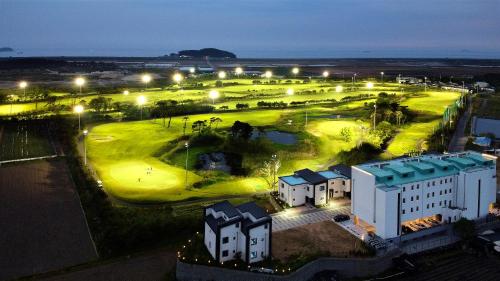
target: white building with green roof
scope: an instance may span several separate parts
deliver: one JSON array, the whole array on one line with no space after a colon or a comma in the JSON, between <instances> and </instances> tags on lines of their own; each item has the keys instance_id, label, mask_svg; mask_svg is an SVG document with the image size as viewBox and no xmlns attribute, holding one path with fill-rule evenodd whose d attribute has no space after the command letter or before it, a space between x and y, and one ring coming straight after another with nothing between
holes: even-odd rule
<instances>
[{"instance_id":1,"label":"white building with green roof","mask_svg":"<svg viewBox=\"0 0 500 281\"><path fill-rule=\"evenodd\" d=\"M458 153L434 155L427 155L359 165L352 167L351 207L356 222L371 225L378 236L386 239L398 237L408 232L418 232L419 229L432 226L434 222L445 223L453 223L462 217L473 220L486 216L496 199L496 157L471 151Z\"/></svg>"}]
</instances>

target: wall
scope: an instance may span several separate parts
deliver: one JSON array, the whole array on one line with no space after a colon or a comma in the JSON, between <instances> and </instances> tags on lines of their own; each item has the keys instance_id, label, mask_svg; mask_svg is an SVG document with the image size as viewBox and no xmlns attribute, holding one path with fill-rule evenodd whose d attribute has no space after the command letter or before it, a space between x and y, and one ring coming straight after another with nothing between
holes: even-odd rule
<instances>
[{"instance_id":1,"label":"wall","mask_svg":"<svg viewBox=\"0 0 500 281\"><path fill-rule=\"evenodd\" d=\"M216 258L216 249L215 251L216 243L216 235L206 222L205 221L205 226L204 241L205 245L214 259Z\"/></svg>"},{"instance_id":2,"label":"wall","mask_svg":"<svg viewBox=\"0 0 500 281\"><path fill-rule=\"evenodd\" d=\"M269 254L269 232L270 228L269 228L268 224L251 229L249 232L250 239L249 242L249 258L250 258L249 262L252 263L264 260ZM251 241L252 237L257 239L257 245L252 245ZM251 254L253 251L257 252L257 257L253 259L251 258ZM263 256L260 254L263 253Z\"/></svg>"},{"instance_id":3,"label":"wall","mask_svg":"<svg viewBox=\"0 0 500 281\"><path fill-rule=\"evenodd\" d=\"M236 223L225 227L221 228L220 233L220 261L226 261L234 259L235 254L238 252L238 247L239 231L240 233L239 228L236 227ZM228 237L229 239L228 243L224 244L223 243L223 239L224 237ZM228 250L228 256L224 257L222 253L223 253L224 250Z\"/></svg>"},{"instance_id":4,"label":"wall","mask_svg":"<svg viewBox=\"0 0 500 281\"><path fill-rule=\"evenodd\" d=\"M364 171L353 166L352 169L352 184L351 203L351 207L352 213L360 218L364 221L370 224L374 224L375 194L375 177L372 175Z\"/></svg>"},{"instance_id":5,"label":"wall","mask_svg":"<svg viewBox=\"0 0 500 281\"><path fill-rule=\"evenodd\" d=\"M392 259L402 253L398 250L394 250L381 257L371 258L353 258L349 259L335 258L320 258L305 265L296 271L288 275L273 275L234 270L212 266L196 265L184 263L177 261L176 276L179 281L196 280L214 280L223 281L227 280L248 281L274 281L282 280L299 281L308 280L313 277L316 273L326 270L332 270L337 271L340 276L349 278L356 277L360 277L378 274L392 267Z\"/></svg>"}]
</instances>

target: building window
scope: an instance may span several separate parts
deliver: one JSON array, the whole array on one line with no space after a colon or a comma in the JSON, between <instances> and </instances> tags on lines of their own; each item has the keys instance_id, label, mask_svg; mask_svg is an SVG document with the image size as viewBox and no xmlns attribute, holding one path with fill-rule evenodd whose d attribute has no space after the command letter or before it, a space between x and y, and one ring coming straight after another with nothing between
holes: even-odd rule
<instances>
[{"instance_id":1,"label":"building window","mask_svg":"<svg viewBox=\"0 0 500 281\"><path fill-rule=\"evenodd\" d=\"M283 182L282 184L281 182L281 187L284 188L285 187Z\"/></svg>"},{"instance_id":2,"label":"building window","mask_svg":"<svg viewBox=\"0 0 500 281\"><path fill-rule=\"evenodd\" d=\"M447 183L447 179L445 179L445 183Z\"/></svg>"},{"instance_id":3,"label":"building window","mask_svg":"<svg viewBox=\"0 0 500 281\"><path fill-rule=\"evenodd\" d=\"M268 224L265 224L264 227L264 229L268 229Z\"/></svg>"},{"instance_id":4,"label":"building window","mask_svg":"<svg viewBox=\"0 0 500 281\"><path fill-rule=\"evenodd\" d=\"M429 204L427 204L427 209L429 209Z\"/></svg>"},{"instance_id":5,"label":"building window","mask_svg":"<svg viewBox=\"0 0 500 281\"><path fill-rule=\"evenodd\" d=\"M442 195L442 189L439 193L439 195Z\"/></svg>"},{"instance_id":6,"label":"building window","mask_svg":"<svg viewBox=\"0 0 500 281\"><path fill-rule=\"evenodd\" d=\"M419 200L419 195L417 195L416 198L416 200Z\"/></svg>"},{"instance_id":7,"label":"building window","mask_svg":"<svg viewBox=\"0 0 500 281\"><path fill-rule=\"evenodd\" d=\"M222 255L223 257L227 257L228 255L228 250L224 250L223 252L222 250Z\"/></svg>"},{"instance_id":8,"label":"building window","mask_svg":"<svg viewBox=\"0 0 500 281\"><path fill-rule=\"evenodd\" d=\"M325 187L324 186L320 186L320 189L318 190L323 191L325 190Z\"/></svg>"},{"instance_id":9,"label":"building window","mask_svg":"<svg viewBox=\"0 0 500 281\"><path fill-rule=\"evenodd\" d=\"M417 205L416 210L417 211L419 211L419 207Z\"/></svg>"},{"instance_id":10,"label":"building window","mask_svg":"<svg viewBox=\"0 0 500 281\"><path fill-rule=\"evenodd\" d=\"M451 187L449 190L450 194L452 191Z\"/></svg>"},{"instance_id":11,"label":"building window","mask_svg":"<svg viewBox=\"0 0 500 281\"><path fill-rule=\"evenodd\" d=\"M293 188L293 191L295 191L295 188Z\"/></svg>"},{"instance_id":12,"label":"building window","mask_svg":"<svg viewBox=\"0 0 500 281\"><path fill-rule=\"evenodd\" d=\"M428 181L427 186L430 187L430 182L429 183Z\"/></svg>"},{"instance_id":13,"label":"building window","mask_svg":"<svg viewBox=\"0 0 500 281\"><path fill-rule=\"evenodd\" d=\"M258 241L258 239L256 238L251 238L251 244L249 245L256 245Z\"/></svg>"},{"instance_id":14,"label":"building window","mask_svg":"<svg viewBox=\"0 0 500 281\"><path fill-rule=\"evenodd\" d=\"M439 201L439 206L443 205L442 204L442 201Z\"/></svg>"},{"instance_id":15,"label":"building window","mask_svg":"<svg viewBox=\"0 0 500 281\"><path fill-rule=\"evenodd\" d=\"M411 196L411 201L413 201L413 196Z\"/></svg>"},{"instance_id":16,"label":"building window","mask_svg":"<svg viewBox=\"0 0 500 281\"><path fill-rule=\"evenodd\" d=\"M444 194L447 194L447 189L445 189L444 192Z\"/></svg>"},{"instance_id":17,"label":"building window","mask_svg":"<svg viewBox=\"0 0 500 281\"><path fill-rule=\"evenodd\" d=\"M223 237L222 242L223 244L227 244L229 241L229 237Z\"/></svg>"},{"instance_id":18,"label":"building window","mask_svg":"<svg viewBox=\"0 0 500 281\"><path fill-rule=\"evenodd\" d=\"M284 194L285 193L281 192L281 197L284 198Z\"/></svg>"},{"instance_id":19,"label":"building window","mask_svg":"<svg viewBox=\"0 0 500 281\"><path fill-rule=\"evenodd\" d=\"M412 184L411 189L412 190L414 190L414 186Z\"/></svg>"},{"instance_id":20,"label":"building window","mask_svg":"<svg viewBox=\"0 0 500 281\"><path fill-rule=\"evenodd\" d=\"M419 189L419 184L417 184L417 189Z\"/></svg>"},{"instance_id":21,"label":"building window","mask_svg":"<svg viewBox=\"0 0 500 281\"><path fill-rule=\"evenodd\" d=\"M440 184L443 184L442 178L440 181Z\"/></svg>"},{"instance_id":22,"label":"building window","mask_svg":"<svg viewBox=\"0 0 500 281\"><path fill-rule=\"evenodd\" d=\"M345 181L343 179L342 184L343 185L345 186Z\"/></svg>"},{"instance_id":23,"label":"building window","mask_svg":"<svg viewBox=\"0 0 500 281\"><path fill-rule=\"evenodd\" d=\"M448 206L451 207L451 205L452 201L451 200L447 202L449 203Z\"/></svg>"},{"instance_id":24,"label":"building window","mask_svg":"<svg viewBox=\"0 0 500 281\"><path fill-rule=\"evenodd\" d=\"M237 222L235 226L238 227L239 227L239 222Z\"/></svg>"},{"instance_id":25,"label":"building window","mask_svg":"<svg viewBox=\"0 0 500 281\"><path fill-rule=\"evenodd\" d=\"M209 248L211 248L211 241L209 241Z\"/></svg>"},{"instance_id":26,"label":"building window","mask_svg":"<svg viewBox=\"0 0 500 281\"><path fill-rule=\"evenodd\" d=\"M252 251L250 254L250 259L254 259L257 258L257 251Z\"/></svg>"},{"instance_id":27,"label":"building window","mask_svg":"<svg viewBox=\"0 0 500 281\"><path fill-rule=\"evenodd\" d=\"M403 198L402 202L405 203L405 198Z\"/></svg>"},{"instance_id":28,"label":"building window","mask_svg":"<svg viewBox=\"0 0 500 281\"><path fill-rule=\"evenodd\" d=\"M308 185L307 189L308 193L310 191L310 187Z\"/></svg>"},{"instance_id":29,"label":"building window","mask_svg":"<svg viewBox=\"0 0 500 281\"><path fill-rule=\"evenodd\" d=\"M406 188L404 186L403 188L403 192L405 192Z\"/></svg>"},{"instance_id":30,"label":"building window","mask_svg":"<svg viewBox=\"0 0 500 281\"><path fill-rule=\"evenodd\" d=\"M430 196L430 193L427 193L427 198L431 197Z\"/></svg>"},{"instance_id":31,"label":"building window","mask_svg":"<svg viewBox=\"0 0 500 281\"><path fill-rule=\"evenodd\" d=\"M411 207L410 212L413 212L413 208L412 209Z\"/></svg>"},{"instance_id":32,"label":"building window","mask_svg":"<svg viewBox=\"0 0 500 281\"><path fill-rule=\"evenodd\" d=\"M448 205L447 204L447 200L444 200L444 206Z\"/></svg>"},{"instance_id":33,"label":"building window","mask_svg":"<svg viewBox=\"0 0 500 281\"><path fill-rule=\"evenodd\" d=\"M434 203L432 203L432 208L434 208Z\"/></svg>"},{"instance_id":34,"label":"building window","mask_svg":"<svg viewBox=\"0 0 500 281\"><path fill-rule=\"evenodd\" d=\"M435 195L434 191L433 193L432 191L432 197L436 196Z\"/></svg>"},{"instance_id":35,"label":"building window","mask_svg":"<svg viewBox=\"0 0 500 281\"><path fill-rule=\"evenodd\" d=\"M432 185L435 186L435 181L434 182L433 180Z\"/></svg>"},{"instance_id":36,"label":"building window","mask_svg":"<svg viewBox=\"0 0 500 281\"><path fill-rule=\"evenodd\" d=\"M405 214L405 209L403 209L402 212L402 214Z\"/></svg>"},{"instance_id":37,"label":"building window","mask_svg":"<svg viewBox=\"0 0 500 281\"><path fill-rule=\"evenodd\" d=\"M450 184L452 182L452 178L450 178Z\"/></svg>"}]
</instances>

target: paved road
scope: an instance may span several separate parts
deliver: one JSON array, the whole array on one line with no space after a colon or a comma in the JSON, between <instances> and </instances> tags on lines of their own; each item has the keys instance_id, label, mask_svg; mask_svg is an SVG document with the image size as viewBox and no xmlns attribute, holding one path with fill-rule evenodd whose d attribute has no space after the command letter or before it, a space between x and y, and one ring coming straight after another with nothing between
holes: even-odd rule
<instances>
[{"instance_id":1,"label":"paved road","mask_svg":"<svg viewBox=\"0 0 500 281\"><path fill-rule=\"evenodd\" d=\"M468 102L468 108L461 117L458 122L456 129L452 138L449 144L448 152L459 152L464 150L468 138L465 134L465 129L467 122L469 119L471 114L472 106L470 106L471 100L469 97Z\"/></svg>"},{"instance_id":2,"label":"paved road","mask_svg":"<svg viewBox=\"0 0 500 281\"><path fill-rule=\"evenodd\" d=\"M285 211L272 215L273 225L273 232L275 232L297 227L304 225L309 224L315 223L332 219L333 216L340 214L350 214L350 205L332 208L324 209L316 209L308 211L301 213L294 214L293 209L289 209Z\"/></svg>"}]
</instances>

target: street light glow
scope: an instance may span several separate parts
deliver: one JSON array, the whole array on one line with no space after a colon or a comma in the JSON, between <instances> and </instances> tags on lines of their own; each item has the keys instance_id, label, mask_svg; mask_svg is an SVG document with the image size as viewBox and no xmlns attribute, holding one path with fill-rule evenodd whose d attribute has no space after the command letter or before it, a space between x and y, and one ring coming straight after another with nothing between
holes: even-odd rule
<instances>
[{"instance_id":1,"label":"street light glow","mask_svg":"<svg viewBox=\"0 0 500 281\"><path fill-rule=\"evenodd\" d=\"M292 70L292 73L295 75L297 75L299 72L300 71L298 67L294 67Z\"/></svg>"},{"instance_id":2,"label":"street light glow","mask_svg":"<svg viewBox=\"0 0 500 281\"><path fill-rule=\"evenodd\" d=\"M241 67L237 67L235 70L235 72L238 76L239 75L243 73L243 69Z\"/></svg>"},{"instance_id":3,"label":"street light glow","mask_svg":"<svg viewBox=\"0 0 500 281\"><path fill-rule=\"evenodd\" d=\"M137 104L141 106L145 104L146 102L146 97L142 95L138 97L137 98Z\"/></svg>"},{"instance_id":4,"label":"street light glow","mask_svg":"<svg viewBox=\"0 0 500 281\"><path fill-rule=\"evenodd\" d=\"M147 84L148 83L152 80L152 77L148 74L143 74L141 80L142 78L142 82Z\"/></svg>"},{"instance_id":5,"label":"street light glow","mask_svg":"<svg viewBox=\"0 0 500 281\"><path fill-rule=\"evenodd\" d=\"M324 78L325 76L325 78L329 77L329 72L328 71L324 71L322 74Z\"/></svg>"},{"instance_id":6,"label":"street light glow","mask_svg":"<svg viewBox=\"0 0 500 281\"><path fill-rule=\"evenodd\" d=\"M343 86L339 85L337 85L335 89L336 92L339 93L343 91Z\"/></svg>"},{"instance_id":7,"label":"street light glow","mask_svg":"<svg viewBox=\"0 0 500 281\"><path fill-rule=\"evenodd\" d=\"M294 89L290 88L288 88L286 92L288 96L289 95L293 95L294 93Z\"/></svg>"},{"instance_id":8,"label":"street light glow","mask_svg":"<svg viewBox=\"0 0 500 281\"><path fill-rule=\"evenodd\" d=\"M218 98L220 95L218 91L216 90L211 90L209 93L209 98L212 99L213 103L214 101L214 100Z\"/></svg>"},{"instance_id":9,"label":"street light glow","mask_svg":"<svg viewBox=\"0 0 500 281\"><path fill-rule=\"evenodd\" d=\"M375 85L371 82L368 82L366 85L366 86L368 89L372 89L374 86Z\"/></svg>"},{"instance_id":10,"label":"street light glow","mask_svg":"<svg viewBox=\"0 0 500 281\"><path fill-rule=\"evenodd\" d=\"M218 74L218 78L221 79L225 79L226 77L226 72L224 71L219 71Z\"/></svg>"},{"instance_id":11,"label":"street light glow","mask_svg":"<svg viewBox=\"0 0 500 281\"><path fill-rule=\"evenodd\" d=\"M194 74L196 70L194 67L191 67L189 70L190 73Z\"/></svg>"},{"instance_id":12,"label":"street light glow","mask_svg":"<svg viewBox=\"0 0 500 281\"><path fill-rule=\"evenodd\" d=\"M76 85L80 87L84 85L85 83L85 79L82 77L77 77L74 82L75 82Z\"/></svg>"},{"instance_id":13,"label":"street light glow","mask_svg":"<svg viewBox=\"0 0 500 281\"><path fill-rule=\"evenodd\" d=\"M19 88L24 89L28 86L28 83L26 81L22 81L20 82L19 83Z\"/></svg>"},{"instance_id":14,"label":"street light glow","mask_svg":"<svg viewBox=\"0 0 500 281\"><path fill-rule=\"evenodd\" d=\"M272 72L268 70L268 71L265 72L264 75L265 78L270 79L272 77L273 73Z\"/></svg>"},{"instance_id":15,"label":"street light glow","mask_svg":"<svg viewBox=\"0 0 500 281\"><path fill-rule=\"evenodd\" d=\"M173 78L173 79L176 83L180 83L183 79L184 78L182 74L180 73L175 73L172 78Z\"/></svg>"},{"instance_id":16,"label":"street light glow","mask_svg":"<svg viewBox=\"0 0 500 281\"><path fill-rule=\"evenodd\" d=\"M124 90L123 93L125 95L129 95L129 91L128 90Z\"/></svg>"},{"instance_id":17,"label":"street light glow","mask_svg":"<svg viewBox=\"0 0 500 281\"><path fill-rule=\"evenodd\" d=\"M81 105L76 105L73 110L74 110L75 113L79 114L83 112L84 111L84 107Z\"/></svg>"}]
</instances>

